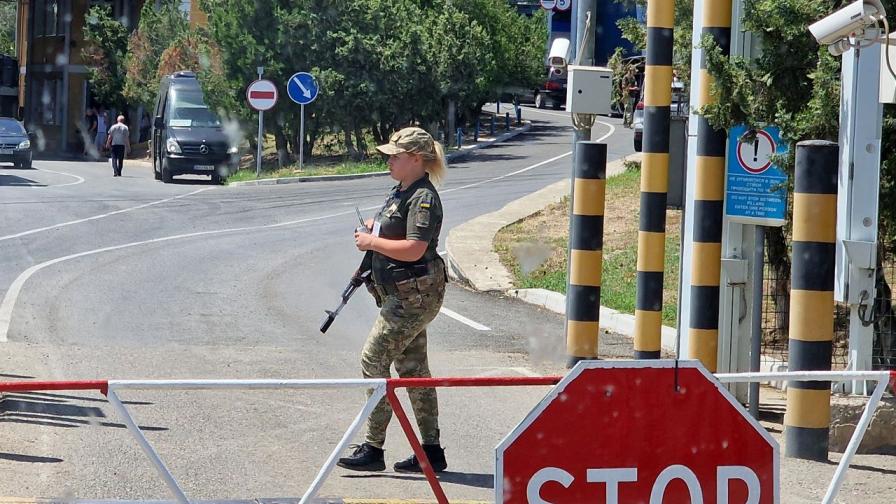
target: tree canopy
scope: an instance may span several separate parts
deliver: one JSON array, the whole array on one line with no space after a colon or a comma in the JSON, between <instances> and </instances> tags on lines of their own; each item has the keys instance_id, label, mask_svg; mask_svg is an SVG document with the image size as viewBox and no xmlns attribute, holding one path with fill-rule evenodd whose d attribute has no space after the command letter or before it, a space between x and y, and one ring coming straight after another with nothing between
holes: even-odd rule
<instances>
[{"instance_id":1,"label":"tree canopy","mask_svg":"<svg viewBox=\"0 0 896 504\"><path fill-rule=\"evenodd\" d=\"M415 122L433 131L444 118L448 99L457 103L457 110L469 116L478 112L485 102L497 98L501 88L508 85L535 86L544 76L544 54L547 36L544 13L528 18L520 15L508 4L491 0L471 0L461 3L443 0L202 0L201 6L208 14L208 39L220 48L225 82L214 93L207 93L215 106L237 116L248 126L255 114L244 104L245 87L256 78L256 66L265 67L264 77L276 82L285 98L285 81L296 71L310 71L321 85L318 100L305 107L310 145L321 132L340 132L347 152L360 157L366 153L366 131L380 142L395 128ZM272 111L275 121L265 122L277 139L281 151L292 145L298 131L298 106L283 98Z\"/></svg>"}]
</instances>

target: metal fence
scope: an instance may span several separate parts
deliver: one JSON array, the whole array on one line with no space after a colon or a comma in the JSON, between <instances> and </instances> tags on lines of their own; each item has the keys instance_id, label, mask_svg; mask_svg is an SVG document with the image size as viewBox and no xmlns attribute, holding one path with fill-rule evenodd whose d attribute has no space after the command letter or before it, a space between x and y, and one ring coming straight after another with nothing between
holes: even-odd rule
<instances>
[{"instance_id":1,"label":"metal fence","mask_svg":"<svg viewBox=\"0 0 896 504\"><path fill-rule=\"evenodd\" d=\"M766 250L766 265L764 274L762 316L762 356L784 361L788 360L789 296L790 287L788 278L779 283L776 268L770 265L770 261ZM872 369L891 370L896 369L896 316L894 312L891 292L879 291L873 312L878 315L874 323L874 338L872 350ZM849 322L848 305L837 302L835 306L833 350L832 357L832 368L836 370L845 368L848 360ZM896 279L896 254L883 258L883 273L889 286L893 286Z\"/></svg>"}]
</instances>

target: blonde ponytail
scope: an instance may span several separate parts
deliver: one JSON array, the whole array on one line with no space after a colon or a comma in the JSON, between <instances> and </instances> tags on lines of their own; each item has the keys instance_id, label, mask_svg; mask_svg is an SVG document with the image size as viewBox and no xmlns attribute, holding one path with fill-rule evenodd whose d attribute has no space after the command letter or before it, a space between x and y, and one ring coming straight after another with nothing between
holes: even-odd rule
<instances>
[{"instance_id":1,"label":"blonde ponytail","mask_svg":"<svg viewBox=\"0 0 896 504\"><path fill-rule=\"evenodd\" d=\"M433 141L433 158L426 160L424 167L426 172L429 173L431 182L436 186L439 186L446 176L447 168L443 148L439 141Z\"/></svg>"}]
</instances>

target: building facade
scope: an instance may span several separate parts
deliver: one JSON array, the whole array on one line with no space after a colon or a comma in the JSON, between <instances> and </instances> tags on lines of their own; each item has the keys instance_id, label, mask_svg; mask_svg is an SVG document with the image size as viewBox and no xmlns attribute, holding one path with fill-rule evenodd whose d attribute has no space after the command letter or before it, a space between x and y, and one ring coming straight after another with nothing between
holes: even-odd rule
<instances>
[{"instance_id":1,"label":"building facade","mask_svg":"<svg viewBox=\"0 0 896 504\"><path fill-rule=\"evenodd\" d=\"M79 132L79 127L89 107L102 105L94 101L90 89L89 73L81 55L84 42L85 19L89 8L99 5L109 6L115 18L130 30L135 29L145 0L18 0L16 40L16 56L18 63L17 89L0 91L17 97L16 117L24 121L29 130L37 132L44 150L59 152L80 152L82 143ZM206 16L198 10L198 0L180 0L181 9L195 23L205 23Z\"/></svg>"}]
</instances>

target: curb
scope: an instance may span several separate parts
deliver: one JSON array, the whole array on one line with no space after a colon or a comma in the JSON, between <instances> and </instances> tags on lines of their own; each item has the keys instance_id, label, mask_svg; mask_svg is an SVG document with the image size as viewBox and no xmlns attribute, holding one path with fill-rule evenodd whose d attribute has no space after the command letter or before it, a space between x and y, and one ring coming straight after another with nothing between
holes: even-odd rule
<instances>
[{"instance_id":1,"label":"curb","mask_svg":"<svg viewBox=\"0 0 896 504\"><path fill-rule=\"evenodd\" d=\"M250 181L233 182L226 185L229 187L275 185L308 182L335 181L377 177L388 175L388 171L358 174L287 177L272 179L261 179ZM532 127L532 122L523 120L523 126L487 140L480 140L477 144L462 147L460 151L456 151L445 154L446 162L461 159L475 151L504 141L529 131Z\"/></svg>"},{"instance_id":2,"label":"curb","mask_svg":"<svg viewBox=\"0 0 896 504\"><path fill-rule=\"evenodd\" d=\"M570 192L570 179L564 179L524 197L509 203L499 210L473 219L452 229L446 240L446 255L451 276L468 284L476 291L497 291L560 314L566 314L565 295L542 289L514 289L512 276L501 263L493 249L494 237L500 229L537 213L547 206L558 202ZM601 306L600 311L600 324L602 328L631 337L634 333L634 316ZM676 351L676 328L661 326L662 349L673 353ZM635 154L607 163L607 178L614 176L624 171L624 160L641 161L642 154Z\"/></svg>"},{"instance_id":3,"label":"curb","mask_svg":"<svg viewBox=\"0 0 896 504\"><path fill-rule=\"evenodd\" d=\"M504 292L510 296L562 315L566 314L566 295L544 289L510 289ZM602 306L599 313L600 328L619 334L633 337L635 325L635 316ZM663 350L675 354L677 349L676 334L676 329L668 326L661 326L661 346Z\"/></svg>"}]
</instances>

